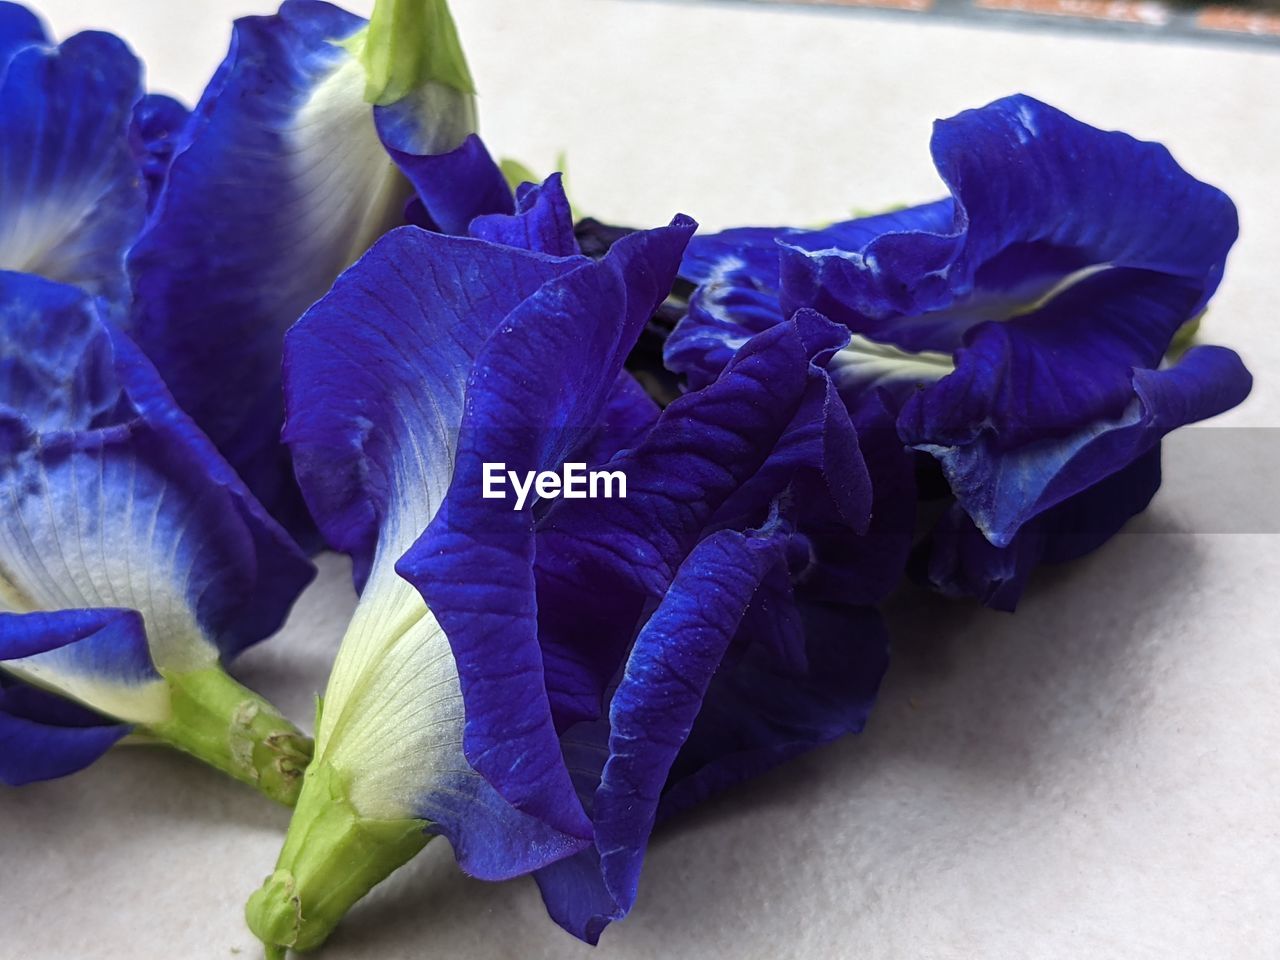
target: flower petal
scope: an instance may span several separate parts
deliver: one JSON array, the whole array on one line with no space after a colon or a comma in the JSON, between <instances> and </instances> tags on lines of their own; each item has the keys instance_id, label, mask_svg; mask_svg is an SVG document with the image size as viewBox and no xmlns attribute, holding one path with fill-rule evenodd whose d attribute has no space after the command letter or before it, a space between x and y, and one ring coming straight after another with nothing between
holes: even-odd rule
<instances>
[{"instance_id":1,"label":"flower petal","mask_svg":"<svg viewBox=\"0 0 1280 960\"><path fill-rule=\"evenodd\" d=\"M482 140L475 134L470 135L454 150L437 154L412 152L398 147L390 133L384 133L384 144L390 156L412 184L416 193L415 203L421 207L422 224L451 235L466 235L470 223L479 215L510 215L514 209L513 197L499 166L493 161Z\"/></svg>"},{"instance_id":2,"label":"flower petal","mask_svg":"<svg viewBox=\"0 0 1280 960\"><path fill-rule=\"evenodd\" d=\"M467 380L481 347L517 305L549 281L573 269L576 264L485 242L445 237L406 226L378 242L290 332L286 340L285 387L288 415L285 433L307 503L329 545L352 556L357 586L364 585L379 544L392 561L405 551L432 519L448 488L453 469Z\"/></svg>"},{"instance_id":3,"label":"flower petal","mask_svg":"<svg viewBox=\"0 0 1280 960\"><path fill-rule=\"evenodd\" d=\"M683 248L695 224L679 217L670 227L633 234L618 243L601 262L588 262L546 285L511 313L477 359L468 390L456 466L447 501L422 538L397 563L398 572L417 586L442 625L455 655L467 709L465 749L469 762L516 808L571 834L586 835L589 830L565 773L547 699L537 634L533 555L532 504L514 511L507 502L481 499L483 463L501 461L520 475L556 467L591 435L635 338L669 290Z\"/></svg>"},{"instance_id":4,"label":"flower petal","mask_svg":"<svg viewBox=\"0 0 1280 960\"><path fill-rule=\"evenodd\" d=\"M508 386L472 370L495 371L494 353L514 371L514 381L558 390L560 380L536 362L548 348L524 322L566 323L560 301L573 305L571 278L585 270L614 277L639 271L626 247L605 267L578 257L563 259L474 239L442 236L406 226L378 242L291 331L286 341L287 442L291 445L307 499L331 544L352 554L362 595L330 679L317 737L317 760L340 771L360 815L384 819L419 817L450 838L464 870L493 879L519 874L579 848L590 831L583 821L566 816L558 824L518 810L473 769L463 751L464 709L452 640L418 594L391 566L433 519L454 475L464 411ZM603 366L580 364L581 372L594 371L603 389L615 385L621 361L605 355ZM591 312L599 301L589 299L571 315L575 321L604 324L619 318ZM627 331L611 325L604 332L620 340ZM674 230L652 238L655 247ZM478 500L479 488L464 493Z\"/></svg>"},{"instance_id":5,"label":"flower petal","mask_svg":"<svg viewBox=\"0 0 1280 960\"><path fill-rule=\"evenodd\" d=\"M1052 434L1014 449L1005 449L999 436L985 430L973 439L946 446L918 442L921 435L904 410L903 436L938 459L954 494L986 538L999 547L1009 546L1023 524L1139 459L1172 429L1216 415L1244 401L1253 381L1236 354L1222 347L1193 347L1178 363L1165 370L1137 369L1132 372L1129 402L1124 409L1073 432Z\"/></svg>"},{"instance_id":6,"label":"flower petal","mask_svg":"<svg viewBox=\"0 0 1280 960\"><path fill-rule=\"evenodd\" d=\"M83 32L54 47L30 43L30 30L18 29L16 45L0 86L0 269L28 272L82 287L122 308L129 302L129 284L123 261L145 217L146 197L130 142L133 110L142 95L139 63L121 40L106 33ZM22 14L10 13L9 20L23 22Z\"/></svg>"},{"instance_id":7,"label":"flower petal","mask_svg":"<svg viewBox=\"0 0 1280 960\"><path fill-rule=\"evenodd\" d=\"M287 0L275 16L241 18L235 24L230 51L202 96L169 169L167 184L129 261L138 300L130 332L171 385L180 405L197 421L264 504L298 533L310 528L279 435L282 413L280 374L283 333L380 234L401 223L410 188L383 149L364 90L365 75L358 61L337 43L359 31L364 20L315 0Z\"/></svg>"},{"instance_id":8,"label":"flower petal","mask_svg":"<svg viewBox=\"0 0 1280 960\"><path fill-rule=\"evenodd\" d=\"M903 439L914 445L959 446L984 435L992 450L1004 451L1076 431L1088 424L1120 416L1133 397L1132 370L1157 366L1174 332L1185 321L1199 294L1195 289L1169 282L1153 272L1108 270L1079 283L1030 315L1000 323L986 323L973 328L955 357L955 372L912 394L901 411Z\"/></svg>"},{"instance_id":9,"label":"flower petal","mask_svg":"<svg viewBox=\"0 0 1280 960\"><path fill-rule=\"evenodd\" d=\"M753 338L714 384L673 401L650 432L637 446L606 464L628 476L627 498L556 502L538 526L537 563L539 634L551 702L558 727L599 715L607 684L613 679L644 615L666 592L678 567L707 532L722 527L747 528L764 522L774 501L800 470L820 468L826 449L821 441L823 412L824 384L811 359L844 337L839 327L804 315ZM858 483L866 474L859 459L838 467L850 476L832 475L832 484ZM856 457L856 440L846 418L839 449Z\"/></svg>"},{"instance_id":10,"label":"flower petal","mask_svg":"<svg viewBox=\"0 0 1280 960\"><path fill-rule=\"evenodd\" d=\"M778 655L766 634L745 632L735 639L735 649L713 679L693 728L674 765L658 811L659 822L820 745L864 728L889 660L889 636L879 612L869 607L804 603L799 607L804 623L802 658L795 664Z\"/></svg>"},{"instance_id":11,"label":"flower petal","mask_svg":"<svg viewBox=\"0 0 1280 960\"><path fill-rule=\"evenodd\" d=\"M626 916L634 902L644 852L656 820L663 787L703 705L703 699L753 597L769 570L784 562L785 531L775 529L750 536L724 529L703 540L681 564L668 592L638 636L610 704L606 760L600 768L601 754L591 755L591 738L605 732L599 724L589 724L592 730L566 734L568 756L574 756L576 742L588 756L582 761L601 770L591 803L596 848L538 871L536 877L552 918L582 939L595 944L606 923Z\"/></svg>"},{"instance_id":12,"label":"flower petal","mask_svg":"<svg viewBox=\"0 0 1280 960\"><path fill-rule=\"evenodd\" d=\"M722 630L733 634L733 613L716 615L743 580L705 563L716 544L741 535L722 530L699 546L636 643L607 719L576 724L563 735L565 755L596 826L596 845L534 873L551 918L576 936L594 945L609 922L624 918L633 905L645 849L653 826L733 785L760 774L816 746L863 728L887 664L888 640L880 615L870 608L804 605L804 638L798 663L778 651L773 634L753 628L749 607L730 646ZM712 584L692 582L686 572L702 564ZM757 586L753 604L761 598L775 563ZM733 560L743 565L740 546Z\"/></svg>"},{"instance_id":13,"label":"flower petal","mask_svg":"<svg viewBox=\"0 0 1280 960\"><path fill-rule=\"evenodd\" d=\"M476 218L469 227L470 234L479 238L561 257L580 256L581 252L575 237L571 209L564 191L561 174L552 174L542 185L524 184L518 192L514 216L493 214Z\"/></svg>"},{"instance_id":14,"label":"flower petal","mask_svg":"<svg viewBox=\"0 0 1280 960\"><path fill-rule=\"evenodd\" d=\"M28 683L56 691L61 695L104 714L130 722L150 723L164 721L169 715L169 689L153 665L142 617L133 610L99 608L26 613L0 612L0 669Z\"/></svg>"},{"instance_id":15,"label":"flower petal","mask_svg":"<svg viewBox=\"0 0 1280 960\"><path fill-rule=\"evenodd\" d=\"M1006 548L992 546L960 506L954 504L933 528L927 546L927 567L922 574L935 590L950 596L969 596L994 609L1014 611L1036 567L1042 563L1061 563L1080 558L1112 538L1131 518L1146 509L1161 483L1160 448L1158 444L1129 465L1066 500L1025 524Z\"/></svg>"},{"instance_id":16,"label":"flower petal","mask_svg":"<svg viewBox=\"0 0 1280 960\"><path fill-rule=\"evenodd\" d=\"M148 622L154 659L161 667L181 669L231 656L277 629L293 600L315 569L251 496L209 442L176 406L156 372L136 348L97 314L94 300L71 288L25 274L0 274L0 333L9 349L0 371L0 497L8 504L0 530L0 564L7 573L5 607L19 612L105 607L137 609Z\"/></svg>"},{"instance_id":17,"label":"flower petal","mask_svg":"<svg viewBox=\"0 0 1280 960\"><path fill-rule=\"evenodd\" d=\"M618 377L595 431L587 443L577 449L572 458L575 462L581 461L592 467L602 466L619 454L637 445L649 432L661 414L661 409L631 373L624 370Z\"/></svg>"},{"instance_id":18,"label":"flower petal","mask_svg":"<svg viewBox=\"0 0 1280 960\"><path fill-rule=\"evenodd\" d=\"M148 211L154 206L167 179L168 170L175 153L180 147L180 141L191 113L183 104L171 97L159 94L147 94L135 107L133 122L133 134L136 152L140 158L140 165L148 187Z\"/></svg>"},{"instance_id":19,"label":"flower petal","mask_svg":"<svg viewBox=\"0 0 1280 960\"><path fill-rule=\"evenodd\" d=\"M5 70L13 54L24 47L32 45L48 45L50 41L43 24L35 14L18 3L0 2L0 75Z\"/></svg>"},{"instance_id":20,"label":"flower petal","mask_svg":"<svg viewBox=\"0 0 1280 960\"><path fill-rule=\"evenodd\" d=\"M0 673L0 783L17 786L39 781L59 778L87 767L130 731L130 725L110 722L99 715L62 698L8 679Z\"/></svg>"},{"instance_id":21,"label":"flower petal","mask_svg":"<svg viewBox=\"0 0 1280 960\"><path fill-rule=\"evenodd\" d=\"M1197 312L1214 292L1238 228L1235 209L1224 193L1185 174L1162 145L1140 142L1125 134L1097 130L1027 96L1013 96L936 124L932 147L935 162L955 201L949 212L945 202L915 209L910 226L881 229L861 243L814 250L790 243L783 252L783 307L812 306L871 339L914 351L953 351L973 324L1017 315L1072 277L1095 270L1114 268L1149 271L1196 291L1188 316Z\"/></svg>"}]
</instances>

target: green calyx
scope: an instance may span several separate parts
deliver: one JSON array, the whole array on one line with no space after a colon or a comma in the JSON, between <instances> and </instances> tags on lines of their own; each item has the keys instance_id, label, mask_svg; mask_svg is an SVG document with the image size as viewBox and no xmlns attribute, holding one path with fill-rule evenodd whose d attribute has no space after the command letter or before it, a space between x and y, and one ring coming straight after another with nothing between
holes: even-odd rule
<instances>
[{"instance_id":1,"label":"green calyx","mask_svg":"<svg viewBox=\"0 0 1280 960\"><path fill-rule=\"evenodd\" d=\"M1203 310L1187 321L1176 331L1166 354L1170 360L1176 361L1193 346L1200 329L1202 321L1207 311Z\"/></svg>"},{"instance_id":2,"label":"green calyx","mask_svg":"<svg viewBox=\"0 0 1280 960\"><path fill-rule=\"evenodd\" d=\"M269 703L230 677L218 666L164 676L171 692L171 714L165 721L140 728L140 733L160 739L196 757L289 807L297 801L304 773L312 755L312 742Z\"/></svg>"},{"instance_id":3,"label":"green calyx","mask_svg":"<svg viewBox=\"0 0 1280 960\"><path fill-rule=\"evenodd\" d=\"M542 180L528 166L513 158L502 158L499 162L499 168L509 188L514 193L517 188L526 182L537 183Z\"/></svg>"},{"instance_id":4,"label":"green calyx","mask_svg":"<svg viewBox=\"0 0 1280 960\"><path fill-rule=\"evenodd\" d=\"M420 819L376 820L361 817L347 798L347 791L340 775L326 762L310 767L275 870L246 905L246 921L253 932L265 945L268 958L283 957L288 949L303 951L316 948L324 942L348 910L382 880L421 851L431 837L424 832L429 823Z\"/></svg>"},{"instance_id":5,"label":"green calyx","mask_svg":"<svg viewBox=\"0 0 1280 960\"><path fill-rule=\"evenodd\" d=\"M446 0L377 0L367 28L353 36L343 44L363 65L366 75L365 100L376 105L394 104L429 82L444 84L466 94L475 94L474 83Z\"/></svg>"}]
</instances>

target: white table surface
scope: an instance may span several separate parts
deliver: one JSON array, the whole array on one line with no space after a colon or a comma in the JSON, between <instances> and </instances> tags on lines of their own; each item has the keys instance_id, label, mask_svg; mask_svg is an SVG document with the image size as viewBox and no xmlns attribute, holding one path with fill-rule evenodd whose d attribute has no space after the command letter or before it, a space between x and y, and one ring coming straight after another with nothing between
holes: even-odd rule
<instances>
[{"instance_id":1,"label":"white table surface","mask_svg":"<svg viewBox=\"0 0 1280 960\"><path fill-rule=\"evenodd\" d=\"M889 608L898 646L879 706L865 734L817 752L684 818L655 838L633 917L607 931L597 958L1109 960L1280 956L1280 598L1276 536L1260 531L1247 509L1275 495L1255 433L1253 457L1182 456L1148 516L1090 560L1042 576L1015 617L906 593ZM567 150L575 203L600 217L647 226L684 210L711 226L756 222L806 223L941 193L926 152L931 120L1021 89L1096 124L1167 142L1188 170L1229 190L1242 210L1243 234L1205 329L1212 339L1239 348L1259 379L1252 399L1217 426L1278 426L1280 228L1280 56L1266 51L974 28L864 15L632 0L455 0L456 13L480 89L483 131L494 149L545 170ZM288 816L252 793L171 752L134 747L64 781L0 793L0 956L8 960L222 960L260 955L241 919L242 902L271 869ZM355 909L324 951L323 958L573 958L593 955L547 921L531 880L492 885L463 878L440 841ZM91 25L121 32L148 62L153 86L193 99L224 50L230 15L269 9L249 0L47 0L42 7L60 34ZM345 561L328 556L283 634L244 657L242 675L296 717L307 717L353 602Z\"/></svg>"}]
</instances>

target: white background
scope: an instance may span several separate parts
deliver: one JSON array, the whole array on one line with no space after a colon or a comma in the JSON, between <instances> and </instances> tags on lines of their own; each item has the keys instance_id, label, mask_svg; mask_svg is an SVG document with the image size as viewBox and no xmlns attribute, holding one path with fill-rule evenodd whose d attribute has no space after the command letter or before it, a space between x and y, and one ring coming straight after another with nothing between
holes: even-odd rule
<instances>
[{"instance_id":1,"label":"white background","mask_svg":"<svg viewBox=\"0 0 1280 960\"><path fill-rule=\"evenodd\" d=\"M1043 575L1015 618L906 593L889 608L898 644L882 700L866 734L820 751L677 822L654 841L633 917L607 932L598 958L909 958L913 960L1268 958L1280 955L1280 657L1277 539L1268 533L1204 534L1232 510L1239 526L1276 496L1265 457L1183 456L1149 515L1090 560ZM736 223L812 223L942 193L927 155L930 120L1025 90L1095 124L1165 141L1188 170L1227 189L1242 209L1243 232L1204 330L1207 338L1238 348L1259 378L1253 398L1217 426L1277 427L1279 234L1280 56L1265 51L942 25L901 18L628 0L458 0L454 5L481 94L482 129L493 149L545 171L566 150L575 204L604 219L650 226L684 210L713 228ZM240 907L272 867L288 814L176 754L133 748L65 781L0 793L0 955L9 960L218 960L259 954ZM323 954L324 958L572 958L592 955L546 920L531 880L492 886L463 878L440 841L353 912ZM152 86L193 100L225 49L232 14L268 11L267 3L208 0L48 0L42 6L60 34L87 26L115 29L148 61ZM345 563L331 556L283 635L243 658L243 675L296 717L307 717L353 602Z\"/></svg>"}]
</instances>

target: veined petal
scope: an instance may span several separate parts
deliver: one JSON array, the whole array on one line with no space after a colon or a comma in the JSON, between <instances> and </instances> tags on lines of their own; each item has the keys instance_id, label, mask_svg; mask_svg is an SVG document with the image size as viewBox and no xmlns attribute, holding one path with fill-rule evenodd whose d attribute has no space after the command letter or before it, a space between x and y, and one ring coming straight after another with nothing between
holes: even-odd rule
<instances>
[{"instance_id":1,"label":"veined petal","mask_svg":"<svg viewBox=\"0 0 1280 960\"><path fill-rule=\"evenodd\" d=\"M5 608L15 612L110 607L138 610L146 621L154 660L162 669L183 670L214 663L273 632L314 570L288 536L268 517L209 443L178 409L153 368L134 346L97 315L94 302L79 291L29 275L0 273L0 322L8 352L0 371L0 493L7 505L0 529L0 560Z\"/></svg>"},{"instance_id":2,"label":"veined petal","mask_svg":"<svg viewBox=\"0 0 1280 960\"><path fill-rule=\"evenodd\" d=\"M552 174L541 186L525 182L517 192L515 213L511 215L492 214L474 219L469 228L470 235L487 240L561 257L580 256L581 252L574 234L573 218L560 173Z\"/></svg>"},{"instance_id":3,"label":"veined petal","mask_svg":"<svg viewBox=\"0 0 1280 960\"><path fill-rule=\"evenodd\" d=\"M558 500L537 529L537 609L546 683L558 728L597 717L609 682L613 679L642 620L667 590L679 566L712 525L717 513L762 469L794 420L808 390L811 355L795 323L786 323L754 337L712 385L674 400L640 444L606 464L628 477L626 499ZM763 522L773 501L790 478L743 496L726 514L748 526Z\"/></svg>"},{"instance_id":4,"label":"veined petal","mask_svg":"<svg viewBox=\"0 0 1280 960\"><path fill-rule=\"evenodd\" d=\"M369 106L363 101L363 71L335 42L359 30L364 21L325 3L291 0L275 16L242 18L235 23L230 50L197 105L169 171L167 185L129 261L138 300L129 330L171 385L178 400L237 469L257 496L293 530L303 530L306 520L289 475L288 459L278 440L281 415L279 376L283 333L375 236L397 221L405 196L394 196L395 168L381 153Z\"/></svg>"},{"instance_id":5,"label":"veined petal","mask_svg":"<svg viewBox=\"0 0 1280 960\"><path fill-rule=\"evenodd\" d=\"M101 608L24 613L0 612L0 669L32 685L52 690L102 714L132 723L160 723L170 715L169 690L152 662L142 616L131 610Z\"/></svg>"},{"instance_id":6,"label":"veined petal","mask_svg":"<svg viewBox=\"0 0 1280 960\"><path fill-rule=\"evenodd\" d=\"M667 818L821 744L863 728L887 664L888 640L879 614L871 608L803 604L804 628L798 661L778 647L774 628L750 617L780 563L782 543L764 572L752 570L735 533L723 530L702 543L681 568L674 585L637 640L606 718L576 724L563 734L565 757L597 829L594 846L536 871L535 876L551 917L573 935L594 945L608 923L624 918L633 906L645 850L653 827Z\"/></svg>"},{"instance_id":7,"label":"veined petal","mask_svg":"<svg viewBox=\"0 0 1280 960\"><path fill-rule=\"evenodd\" d=\"M1013 96L936 124L932 146L934 160L954 199L950 223L942 223L945 207L919 208L919 222L908 229L884 228L861 244L844 244L825 250L788 245L783 254L783 307L812 306L870 338L914 351L953 351L974 324L1019 315L1076 278L1109 268L1150 272L1196 291L1188 317L1199 310L1215 290L1237 231L1236 211L1224 193L1185 174L1162 145L1140 142L1125 134L1097 130L1027 96Z\"/></svg>"},{"instance_id":8,"label":"veined petal","mask_svg":"<svg viewBox=\"0 0 1280 960\"><path fill-rule=\"evenodd\" d=\"M631 373L624 370L618 377L595 431L591 438L573 454L574 462L581 461L592 467L604 465L614 457L638 444L648 433L661 414L661 409Z\"/></svg>"},{"instance_id":9,"label":"veined petal","mask_svg":"<svg viewBox=\"0 0 1280 960\"><path fill-rule=\"evenodd\" d=\"M456 658L467 708L465 750L470 763L514 806L572 835L586 836L588 829L563 766L548 703L537 636L532 503L517 511L504 501L481 500L484 462L500 460L519 475L556 468L591 436L629 350L654 309L666 296L694 222L682 217L666 228L636 233L618 242L601 262L583 261L575 270L547 284L517 307L485 346L471 375L450 496L421 539L400 560L396 569L419 588L444 629ZM531 363L540 373L535 379L526 374Z\"/></svg>"},{"instance_id":10,"label":"veined petal","mask_svg":"<svg viewBox=\"0 0 1280 960\"><path fill-rule=\"evenodd\" d=\"M140 64L121 40L108 34L91 32L75 35L56 47L35 42L30 20L10 6L6 20L10 55L0 85L0 223L0 269L32 273L85 288L123 310L130 298L124 255L143 224L147 195L129 142L133 111L141 97Z\"/></svg>"},{"instance_id":11,"label":"veined petal","mask_svg":"<svg viewBox=\"0 0 1280 960\"><path fill-rule=\"evenodd\" d=\"M444 236L406 227L381 240L288 334L286 355L287 441L294 452L299 478L314 514L330 542L353 556L362 596L331 676L318 733L317 762L333 766L350 784L350 800L361 815L381 819L420 817L451 838L466 870L491 877L528 870L530 857L559 856L582 841L523 814L499 797L462 754L464 713L453 649L435 617L411 585L397 576L392 566L433 519L453 478L465 403L498 387L473 372L493 342L508 343L519 319L573 296L560 286L581 270L606 270L582 258L558 258L479 240ZM521 380L544 346L534 338L528 355L511 354ZM556 384L555 376L540 370L539 383ZM605 385L618 377L603 371Z\"/></svg>"},{"instance_id":12,"label":"veined petal","mask_svg":"<svg viewBox=\"0 0 1280 960\"><path fill-rule=\"evenodd\" d=\"M129 262L139 299L131 332L175 390L176 396L263 501L297 531L308 525L279 436L282 410L279 373L284 332L379 235L401 223L412 190L382 146L373 108L364 100L365 70L340 43L362 29L364 20L316 0L286 0L277 15L237 20L230 51L198 104L169 170L167 185ZM471 118L431 113L438 106L425 89L386 109L405 122L416 117L415 137L429 124L438 150L453 149L470 130Z\"/></svg>"},{"instance_id":13,"label":"veined petal","mask_svg":"<svg viewBox=\"0 0 1280 960\"><path fill-rule=\"evenodd\" d=\"M1052 435L1014 449L1005 449L997 436L983 430L972 440L950 446L916 443L939 460L954 494L986 538L998 548L1010 545L1023 523L1085 490L1138 459L1172 429L1216 415L1240 403L1248 394L1253 381L1236 354L1222 347L1195 347L1167 370L1135 369L1131 377L1131 397L1125 408L1109 418L1101 418L1075 432ZM909 443L913 434L910 423L902 428Z\"/></svg>"},{"instance_id":14,"label":"veined petal","mask_svg":"<svg viewBox=\"0 0 1280 960\"><path fill-rule=\"evenodd\" d=\"M419 818L429 832L447 836L463 871L483 879L499 880L517 876L580 848L582 841L513 808L468 764L462 750L465 715L457 668L443 630L414 587L398 577L388 564L376 566L340 648L318 726L316 763L331 767L349 786L348 800L361 817L382 821Z\"/></svg>"},{"instance_id":15,"label":"veined petal","mask_svg":"<svg viewBox=\"0 0 1280 960\"><path fill-rule=\"evenodd\" d=\"M744 529L764 523L775 500L789 490L797 503L813 502L851 538L866 524L872 494L853 426L817 365L846 337L842 329L812 314L803 314L752 339L713 384L674 401L644 439L606 465L628 476L627 498L556 502L538 526L537 561L539 632L549 692L558 728L595 717L644 616L666 592L680 564L707 533L721 528Z\"/></svg>"},{"instance_id":16,"label":"veined petal","mask_svg":"<svg viewBox=\"0 0 1280 960\"><path fill-rule=\"evenodd\" d=\"M803 622L803 644L799 661L781 655L766 632L750 630L748 620L707 691L700 713L672 768L658 811L659 822L818 746L864 728L889 661L889 636L879 612L870 606L806 603L798 605Z\"/></svg>"},{"instance_id":17,"label":"veined petal","mask_svg":"<svg viewBox=\"0 0 1280 960\"><path fill-rule=\"evenodd\" d=\"M447 638L415 588L395 574L393 564L434 517L452 479L468 379L485 343L522 301L578 264L482 241L442 236L406 226L378 242L290 332L286 346L287 441L293 452L300 482L313 513L331 545L352 555L362 596L334 666L317 735L317 762L332 765L351 785L351 801L360 815L382 819L420 817L450 838L465 870L493 879L529 869L527 857L552 855L574 841L515 811L468 763L462 751L464 713L456 665Z\"/></svg>"},{"instance_id":18,"label":"veined petal","mask_svg":"<svg viewBox=\"0 0 1280 960\"><path fill-rule=\"evenodd\" d=\"M698 544L681 566L667 594L637 638L609 708L608 755L592 800L596 850L582 855L592 867L598 859L599 879L608 895L590 898L612 904L613 909L589 918L574 918L582 903L566 902L564 895L573 888L564 881L583 870L581 865L552 866L536 875L551 915L576 935L595 944L605 924L626 915L634 902L644 852L657 817L659 798L677 754L693 726L706 691L759 584L770 568L783 560L778 540L771 535L749 536L724 529Z\"/></svg>"},{"instance_id":19,"label":"veined petal","mask_svg":"<svg viewBox=\"0 0 1280 960\"><path fill-rule=\"evenodd\" d=\"M293 328L286 339L285 386L288 414L285 434L307 502L329 545L353 557L357 587L363 587L379 545L393 563L428 525L443 499L452 476L467 380L481 347L519 303L578 264L513 248L434 234L406 226L383 239Z\"/></svg>"},{"instance_id":20,"label":"veined petal","mask_svg":"<svg viewBox=\"0 0 1280 960\"><path fill-rule=\"evenodd\" d=\"M554 465L597 435L599 415L615 391L626 350L669 285L692 222L682 220L668 228L637 235L599 264L581 257L559 258L475 239L432 235L410 227L393 234L356 265L288 337L288 437L304 467L301 480L325 530L355 556L365 587L335 664L318 721L317 748L277 870L247 906L249 925L271 948L318 945L358 897L421 849L421 830L450 836L463 869L494 879L532 870L585 846L591 831L568 782L546 701L532 613L531 554L522 572L506 556L495 571L483 567L488 558L532 538L531 507L509 512L517 523L495 522L480 509L480 452L516 465ZM431 567L445 514L444 535L467 539L448 555L450 583L440 583ZM471 598L514 575L513 604L472 606ZM499 658L485 657L494 620L516 624ZM355 468L337 479L321 476L327 451ZM332 376L361 364L370 372L364 379L345 383ZM506 740L507 758L487 744L497 728ZM352 352L345 333L370 345L367 353ZM404 544L429 523L426 533L401 557ZM444 506L438 500L442 479L450 485Z\"/></svg>"},{"instance_id":21,"label":"veined petal","mask_svg":"<svg viewBox=\"0 0 1280 960\"><path fill-rule=\"evenodd\" d=\"M1199 292L1146 271L1110 270L1081 282L1034 313L1003 323L987 323L973 328L955 357L955 372L910 396L901 413L901 430L908 443L941 446L963 445L983 434L992 450L1008 450L1079 430L1085 425L1118 417L1132 400L1131 370L1156 368L1163 354L1163 344L1182 323Z\"/></svg>"}]
</instances>

